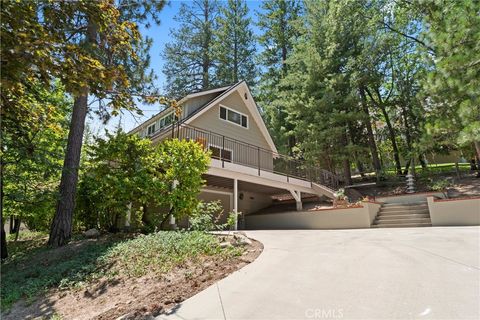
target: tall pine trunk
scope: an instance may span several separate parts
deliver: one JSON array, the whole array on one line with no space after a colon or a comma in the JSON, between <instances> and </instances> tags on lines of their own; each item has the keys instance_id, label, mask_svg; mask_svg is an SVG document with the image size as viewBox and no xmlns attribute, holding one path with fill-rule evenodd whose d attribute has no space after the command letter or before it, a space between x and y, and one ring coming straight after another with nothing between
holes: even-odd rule
<instances>
[{"instance_id":1,"label":"tall pine trunk","mask_svg":"<svg viewBox=\"0 0 480 320\"><path fill-rule=\"evenodd\" d=\"M384 116L387 126L389 134L389 138L392 144L394 159L397 174L400 175L402 174L401 166L398 147L396 141L396 136L395 131L392 125L389 117L387 112L385 108L381 103L380 107Z\"/></svg>"},{"instance_id":2,"label":"tall pine trunk","mask_svg":"<svg viewBox=\"0 0 480 320\"><path fill-rule=\"evenodd\" d=\"M209 88L210 84L209 71L211 62L209 52L210 48L211 36L209 33L210 31L204 36L203 42L203 46L202 69L202 89L204 90ZM207 0L206 5L204 5L204 20L205 24L208 24L209 20L209 5Z\"/></svg>"},{"instance_id":3,"label":"tall pine trunk","mask_svg":"<svg viewBox=\"0 0 480 320\"><path fill-rule=\"evenodd\" d=\"M51 246L63 246L71 239L73 214L75 206L75 200L78 177L78 172L86 117L87 113L88 97L88 87L81 88L80 94L75 98L69 132L66 152L60 184L60 193L54 218L51 226L50 235L48 243Z\"/></svg>"},{"instance_id":4,"label":"tall pine trunk","mask_svg":"<svg viewBox=\"0 0 480 320\"><path fill-rule=\"evenodd\" d=\"M408 150L411 150L412 146L412 139L411 135L409 122L408 117L408 112L404 104L401 104L402 114L403 119L405 128L405 133L407 145ZM404 176L408 174L408 172L411 160L409 158L406 163L405 168L403 172Z\"/></svg>"},{"instance_id":5,"label":"tall pine trunk","mask_svg":"<svg viewBox=\"0 0 480 320\"><path fill-rule=\"evenodd\" d=\"M4 226L3 213L3 202L4 194L3 190L4 176L4 170L3 155L2 157L4 150L3 145L2 145L0 157L0 218L1 230L0 234L1 242L1 259L2 261L8 257L7 243L6 240L6 234ZM0 130L0 137L3 142L3 130Z\"/></svg>"},{"instance_id":6,"label":"tall pine trunk","mask_svg":"<svg viewBox=\"0 0 480 320\"><path fill-rule=\"evenodd\" d=\"M345 185L352 185L351 169L350 158L349 160L349 155L347 154L344 159L343 162L343 168L345 180ZM345 147L349 144L349 140L347 134L348 133L344 133L342 139Z\"/></svg>"},{"instance_id":7,"label":"tall pine trunk","mask_svg":"<svg viewBox=\"0 0 480 320\"><path fill-rule=\"evenodd\" d=\"M6 234L4 226L3 213L3 163L0 163L0 217L1 231L0 235L1 239L1 260L7 259L8 255L7 245L6 238Z\"/></svg>"},{"instance_id":8,"label":"tall pine trunk","mask_svg":"<svg viewBox=\"0 0 480 320\"><path fill-rule=\"evenodd\" d=\"M367 130L367 135L368 143L370 151L372 158L372 163L378 179L378 174L381 170L381 165L379 157L375 139L372 128L370 116L366 99L365 92L364 88L360 88L360 92L362 108L365 115L365 119L364 124Z\"/></svg>"},{"instance_id":9,"label":"tall pine trunk","mask_svg":"<svg viewBox=\"0 0 480 320\"><path fill-rule=\"evenodd\" d=\"M377 90L377 95L379 100L378 102L374 99L372 95L369 91L368 89L365 89L367 93L372 100L380 109L385 119L386 124L388 129L388 135L390 140L392 144L395 165L397 174L400 175L402 174L400 159L399 154L399 150L396 141L395 131L391 123L388 113L382 100L379 92Z\"/></svg>"}]
</instances>

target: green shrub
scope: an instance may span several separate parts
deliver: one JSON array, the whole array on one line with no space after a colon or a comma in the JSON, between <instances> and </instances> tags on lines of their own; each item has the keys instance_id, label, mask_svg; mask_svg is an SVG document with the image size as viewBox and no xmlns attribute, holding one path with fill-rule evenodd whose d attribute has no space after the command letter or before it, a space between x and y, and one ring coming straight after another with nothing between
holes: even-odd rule
<instances>
[{"instance_id":1,"label":"green shrub","mask_svg":"<svg viewBox=\"0 0 480 320\"><path fill-rule=\"evenodd\" d=\"M204 182L201 175L206 172L209 162L209 156L199 144L193 141L179 140L175 139L163 141L157 146L152 145L150 139L142 139L135 135L130 135L118 130L115 134L107 134L107 139L97 138L93 146L90 146L89 155L79 185L77 207L77 216L81 218L85 228L95 227L106 230L113 231L117 230L126 219L129 203L135 204L131 209L131 225L140 228L147 221L143 216L146 212L141 209L145 206L163 207L167 208L173 206L173 215L178 219L192 214L196 207L198 202L197 196ZM149 217L153 221L161 221L165 217ZM154 230L159 226L153 225L145 229ZM176 184L175 188L171 187Z\"/></svg>"},{"instance_id":2,"label":"green shrub","mask_svg":"<svg viewBox=\"0 0 480 320\"><path fill-rule=\"evenodd\" d=\"M201 201L198 204L196 209L192 215L189 220L190 224L190 230L200 231L204 231L223 230L227 224L220 224L219 222L223 213L223 209L220 201L205 202Z\"/></svg>"}]
</instances>

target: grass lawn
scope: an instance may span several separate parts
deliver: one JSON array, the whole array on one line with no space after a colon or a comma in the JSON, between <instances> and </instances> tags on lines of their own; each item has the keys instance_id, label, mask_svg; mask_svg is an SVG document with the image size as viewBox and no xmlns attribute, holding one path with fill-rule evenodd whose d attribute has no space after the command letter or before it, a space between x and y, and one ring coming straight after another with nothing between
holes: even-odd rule
<instances>
[{"instance_id":1,"label":"grass lawn","mask_svg":"<svg viewBox=\"0 0 480 320\"><path fill-rule=\"evenodd\" d=\"M427 166L427 170L431 173L446 173L450 172L454 173L456 169L455 167L455 163L444 163L442 164L428 164ZM458 164L460 172L461 171L469 171L470 169L470 164L468 163L460 163ZM384 171L389 174L393 174L392 175L396 174L396 170L395 168L391 168ZM423 169L421 165L416 165L415 168L416 172L422 172ZM405 170L405 167L402 167L402 171Z\"/></svg>"},{"instance_id":2,"label":"grass lawn","mask_svg":"<svg viewBox=\"0 0 480 320\"><path fill-rule=\"evenodd\" d=\"M187 266L194 266L208 260L225 261L241 256L244 252L245 248L241 246L229 246L224 248L220 246L222 239L211 234L200 232L184 232L165 231L146 235L111 234L95 239L78 239L73 241L67 246L55 249L45 247L47 237L40 234L33 234L29 238L21 237L17 243L9 242L9 248L11 255L2 265L1 282L2 287L1 296L2 313L13 307L14 303L22 299L27 307L40 297L52 291L61 292L69 292L80 291L100 283L111 285L125 281L146 277L159 279L173 270ZM188 267L184 275L188 277Z\"/></svg>"}]
</instances>

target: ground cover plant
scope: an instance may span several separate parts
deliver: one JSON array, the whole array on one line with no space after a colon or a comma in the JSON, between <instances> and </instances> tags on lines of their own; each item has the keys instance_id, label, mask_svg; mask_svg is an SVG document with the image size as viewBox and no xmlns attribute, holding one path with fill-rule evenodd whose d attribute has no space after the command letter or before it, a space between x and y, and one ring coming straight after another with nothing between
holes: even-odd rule
<instances>
[{"instance_id":1,"label":"ground cover plant","mask_svg":"<svg viewBox=\"0 0 480 320\"><path fill-rule=\"evenodd\" d=\"M68 290L80 290L90 284L103 280L111 283L123 278L136 278L148 275L161 276L175 268L188 263L202 263L202 258L209 257L215 257L222 261L227 260L240 256L245 250L241 247L221 247L219 239L214 235L202 232L163 231L146 235L118 234L109 234L96 239L83 239L73 241L65 247L54 249L43 246L47 239L44 235L40 242L38 238L17 241L16 245L12 244L14 254L3 264L1 277L2 287L1 298L2 312L7 311L14 303L23 298L29 303L33 302L36 297L46 293L49 289ZM19 253L22 247L24 253Z\"/></svg>"}]
</instances>

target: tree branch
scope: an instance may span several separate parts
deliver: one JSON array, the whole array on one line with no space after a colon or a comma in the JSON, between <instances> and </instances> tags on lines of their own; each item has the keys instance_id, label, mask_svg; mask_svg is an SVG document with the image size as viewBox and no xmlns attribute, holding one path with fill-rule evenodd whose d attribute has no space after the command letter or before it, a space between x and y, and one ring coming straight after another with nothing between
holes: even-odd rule
<instances>
[{"instance_id":1,"label":"tree branch","mask_svg":"<svg viewBox=\"0 0 480 320\"><path fill-rule=\"evenodd\" d=\"M417 38L404 33L394 28L390 25L384 21L381 21L381 24L391 31L399 34L407 38L412 40L426 48L432 53L436 53L435 52L434 48L428 45L423 41Z\"/></svg>"}]
</instances>

